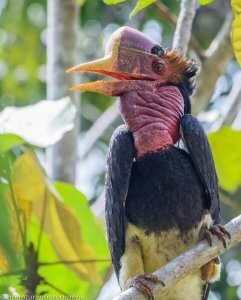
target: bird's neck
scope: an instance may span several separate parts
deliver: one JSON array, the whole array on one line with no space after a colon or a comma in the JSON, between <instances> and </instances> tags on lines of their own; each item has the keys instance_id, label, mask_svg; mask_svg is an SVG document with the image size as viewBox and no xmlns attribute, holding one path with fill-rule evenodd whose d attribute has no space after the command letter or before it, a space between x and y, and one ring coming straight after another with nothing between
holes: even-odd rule
<instances>
[{"instance_id":1,"label":"bird's neck","mask_svg":"<svg viewBox=\"0 0 241 300\"><path fill-rule=\"evenodd\" d=\"M120 98L120 108L122 116L128 126L130 131L133 132L135 147L137 151L137 157L141 157L147 153L156 152L162 149L169 147L177 142L180 137L179 129L180 125L180 120L184 113L184 101L180 90L175 86L162 86L153 91L136 91L123 94Z\"/></svg>"}]
</instances>

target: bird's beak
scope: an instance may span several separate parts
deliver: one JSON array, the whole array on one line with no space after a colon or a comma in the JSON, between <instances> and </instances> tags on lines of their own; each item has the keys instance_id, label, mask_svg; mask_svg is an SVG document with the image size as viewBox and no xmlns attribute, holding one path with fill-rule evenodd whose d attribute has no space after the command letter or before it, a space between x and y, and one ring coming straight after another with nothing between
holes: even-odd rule
<instances>
[{"instance_id":1,"label":"bird's beak","mask_svg":"<svg viewBox=\"0 0 241 300\"><path fill-rule=\"evenodd\" d=\"M86 91L90 91L100 93L111 96L114 92L114 87L116 83L120 77L116 71L116 66L115 68L116 60L116 59L110 56L105 56L107 57L90 62L84 63L74 67L67 70L67 73L82 72L94 73L112 77L118 79L116 80L108 81L100 80L93 82L81 84L77 86L70 88L70 90L75 91L79 90Z\"/></svg>"},{"instance_id":2,"label":"bird's beak","mask_svg":"<svg viewBox=\"0 0 241 300\"><path fill-rule=\"evenodd\" d=\"M75 91L81 90L82 91L89 91L99 93L110 96L118 96L126 92L141 89L145 85L149 86L153 79L140 69L141 61L148 59L146 53L142 54L135 51L130 50L127 52L123 50L119 52L117 48L116 50L102 58L94 61L78 65L72 68L67 71L68 73L81 72L95 73L113 78L110 80L100 80L93 82L81 84L77 86L70 88L70 90ZM132 61L136 62L133 64L131 64Z\"/></svg>"}]
</instances>

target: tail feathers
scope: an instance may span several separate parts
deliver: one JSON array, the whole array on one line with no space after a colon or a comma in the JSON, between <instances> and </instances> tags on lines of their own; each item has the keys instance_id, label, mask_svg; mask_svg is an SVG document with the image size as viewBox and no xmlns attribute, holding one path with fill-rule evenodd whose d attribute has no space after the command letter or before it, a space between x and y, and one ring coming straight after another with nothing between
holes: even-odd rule
<instances>
[{"instance_id":1,"label":"tail feathers","mask_svg":"<svg viewBox=\"0 0 241 300\"><path fill-rule=\"evenodd\" d=\"M208 284L204 285L203 290L203 295L202 300L207 300L208 298L211 287L211 283L206 283Z\"/></svg>"}]
</instances>

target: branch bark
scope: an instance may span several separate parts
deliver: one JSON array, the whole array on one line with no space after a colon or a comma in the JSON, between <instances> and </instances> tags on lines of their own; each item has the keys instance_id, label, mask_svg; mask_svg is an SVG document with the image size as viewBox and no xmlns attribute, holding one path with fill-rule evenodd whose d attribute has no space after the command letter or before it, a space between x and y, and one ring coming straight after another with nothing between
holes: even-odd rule
<instances>
[{"instance_id":1,"label":"branch bark","mask_svg":"<svg viewBox=\"0 0 241 300\"><path fill-rule=\"evenodd\" d=\"M239 202L235 201L232 199L220 188L220 200L223 205L225 205L230 208L237 212L241 213L241 206Z\"/></svg>"},{"instance_id":2,"label":"branch bark","mask_svg":"<svg viewBox=\"0 0 241 300\"><path fill-rule=\"evenodd\" d=\"M241 73L237 74L236 78L234 80L233 85L229 94L227 97L225 102L221 109L219 118L212 124L208 130L211 131L215 131L219 130L222 126L232 125L238 113L241 103L241 87L240 83L241 79ZM238 130L240 130L240 127L234 125L234 127Z\"/></svg>"},{"instance_id":3,"label":"branch bark","mask_svg":"<svg viewBox=\"0 0 241 300\"><path fill-rule=\"evenodd\" d=\"M117 103L115 103L107 109L95 122L87 132L81 142L82 147L81 148L81 152L79 156L79 159L84 159L97 141L102 137L106 129L116 120L119 115L119 109Z\"/></svg>"},{"instance_id":4,"label":"branch bark","mask_svg":"<svg viewBox=\"0 0 241 300\"><path fill-rule=\"evenodd\" d=\"M181 54L185 56L186 55L191 36L192 29L192 25L196 10L196 0L182 0L181 3L180 11L174 36L172 48L178 50Z\"/></svg>"},{"instance_id":5,"label":"branch bark","mask_svg":"<svg viewBox=\"0 0 241 300\"><path fill-rule=\"evenodd\" d=\"M65 71L70 67L77 64L78 19L78 7L75 0L48 0L48 24L47 47L47 98L51 100L55 100L68 95L76 105L78 110L77 94L68 92L69 87L76 85L77 78L76 75L70 76ZM50 149L47 151L47 159L50 171L50 175L54 180L74 183L75 179L75 172L77 156L77 139L79 127L79 114L78 112L75 122L75 128L71 131L65 134L62 140Z\"/></svg>"},{"instance_id":6,"label":"branch bark","mask_svg":"<svg viewBox=\"0 0 241 300\"><path fill-rule=\"evenodd\" d=\"M237 130L241 130L241 106L238 111L237 115L232 125L233 129Z\"/></svg>"},{"instance_id":7,"label":"branch bark","mask_svg":"<svg viewBox=\"0 0 241 300\"><path fill-rule=\"evenodd\" d=\"M223 248L223 243L214 236L212 248L208 245L207 241L202 241L192 248L171 261L163 267L152 274L155 275L166 284L164 288L161 284L156 284L153 288L153 292L154 296L158 295L164 291L179 280L187 275L191 272L198 268L199 268L211 260L227 251L227 250L235 245L241 241L241 215L227 223L225 227L227 231L231 234L231 239L227 241L227 248ZM135 288L130 288L118 296L113 299L115 300L145 300L145 297Z\"/></svg>"},{"instance_id":8,"label":"branch bark","mask_svg":"<svg viewBox=\"0 0 241 300\"><path fill-rule=\"evenodd\" d=\"M177 25L177 21L178 19L176 15L169 10L169 9L164 3L160 2L155 2L154 4L158 11L158 14L161 19L165 20L171 24L171 25L175 26ZM190 45L200 59L204 56L204 50L196 39L194 35L193 36L191 31L190 44Z\"/></svg>"},{"instance_id":9,"label":"branch bark","mask_svg":"<svg viewBox=\"0 0 241 300\"><path fill-rule=\"evenodd\" d=\"M231 11L227 15L225 22L207 50L205 52L204 58L202 61L200 74L198 75L197 84L197 90L195 96L197 100L193 103L192 110L194 115L197 115L198 113L206 108L214 91L217 80L224 72L228 64L233 56L233 52L232 47L230 41L230 32L232 23L233 15Z\"/></svg>"}]
</instances>

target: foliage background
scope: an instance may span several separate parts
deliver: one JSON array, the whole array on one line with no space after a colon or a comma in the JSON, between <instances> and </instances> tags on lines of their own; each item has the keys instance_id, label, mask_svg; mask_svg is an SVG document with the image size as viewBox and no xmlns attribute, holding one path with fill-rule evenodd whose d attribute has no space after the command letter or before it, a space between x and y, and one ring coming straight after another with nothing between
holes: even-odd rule
<instances>
[{"instance_id":1,"label":"foliage background","mask_svg":"<svg viewBox=\"0 0 241 300\"><path fill-rule=\"evenodd\" d=\"M2 274L8 273L12 276L0 276L0 293L7 295L26 294L26 279L30 277L26 270L38 275L37 294L47 293L52 294L82 295L89 299L96 299L111 271L109 262L98 262L71 264L70 260L96 259L109 258L105 237L103 217L103 192L105 156L109 140L114 128L122 122L119 116L108 127L87 154L82 155L88 133L97 119L108 109L114 105L115 99L96 94L84 93L81 97L81 124L78 147L77 173L75 187L65 183L51 183L33 155L34 151L47 173L48 169L45 159L45 150L10 136L2 140L2 145L6 142L4 150L0 151L0 201L0 235L0 268ZM46 98L46 52L47 42L46 35L47 13L46 0L1 0L0 8L0 111L10 106L24 107ZM114 6L106 6L102 0L95 1L79 1L80 8L79 47L78 55L80 63L103 56L106 43L111 33L120 26L126 25L134 27L151 36L166 47L171 47L174 29L173 25L161 18L155 5L150 5L134 17L128 18L137 1L125 1ZM241 212L241 147L240 128L232 129L228 124L222 128L211 132L209 136L220 181L223 223ZM33 212L43 209L46 201L52 205L49 209L51 230L42 226L41 243L36 268L27 266L27 249L21 246L16 248L16 243L20 243L18 233L13 245L12 222L16 224L16 216L9 211L9 206L5 204L7 197L11 191L15 194L17 203L29 218L26 233L26 247L30 250L30 241L38 250L42 220L42 216ZM218 0L207 6L198 6L193 27L193 35L204 50L208 47L222 25L229 8L229 2ZM209 106L198 116L208 131L215 123L229 99L228 95L235 84L235 80L240 74L240 69L235 59L231 58L226 72L218 79L214 94L209 100ZM241 299L241 261L240 247L236 247L223 256L223 269L221 281L215 284L210 299ZM176 15L178 15L180 2L176 0L170 1L161 1ZM36 199L36 190L27 194L24 190L30 190L34 179L38 190L38 199ZM61 240L57 239L61 227L66 236ZM81 81L93 80L94 76L83 75ZM77 246L72 244L72 240L80 240ZM20 213L20 223L25 224ZM59 221L56 229L52 225ZM78 254L70 253L74 248ZM236 115L240 108L237 104ZM25 270L15 274L16 270Z\"/></svg>"}]
</instances>

